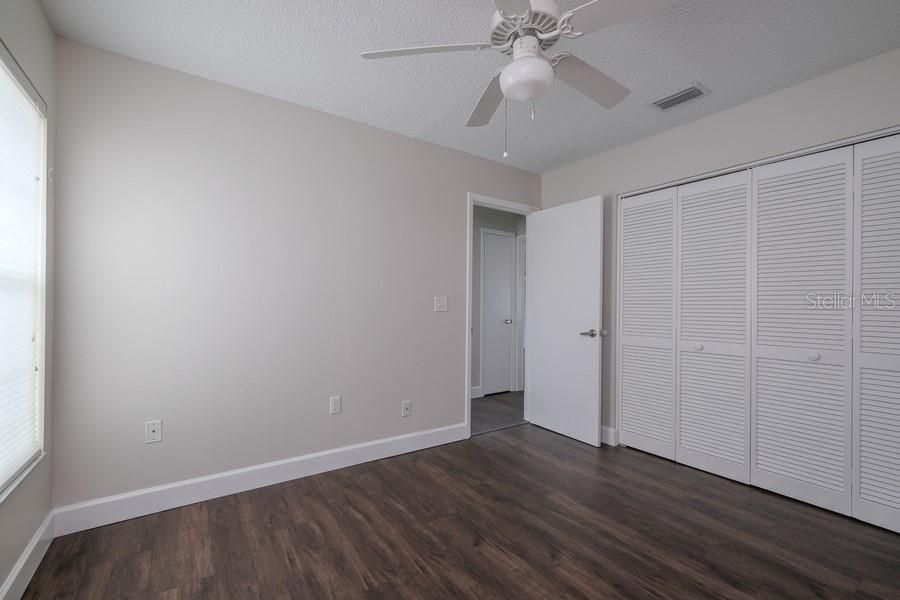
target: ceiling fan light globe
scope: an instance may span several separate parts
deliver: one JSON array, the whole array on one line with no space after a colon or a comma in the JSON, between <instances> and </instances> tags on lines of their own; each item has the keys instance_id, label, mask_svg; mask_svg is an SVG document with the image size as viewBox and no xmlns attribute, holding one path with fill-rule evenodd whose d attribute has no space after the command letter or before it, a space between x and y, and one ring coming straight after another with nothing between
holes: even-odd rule
<instances>
[{"instance_id":1,"label":"ceiling fan light globe","mask_svg":"<svg viewBox=\"0 0 900 600\"><path fill-rule=\"evenodd\" d=\"M548 92L552 84L554 77L553 68L546 59L537 57L523 57L515 60L504 68L500 76L500 84L504 97L510 100L524 102L533 101Z\"/></svg>"}]
</instances>

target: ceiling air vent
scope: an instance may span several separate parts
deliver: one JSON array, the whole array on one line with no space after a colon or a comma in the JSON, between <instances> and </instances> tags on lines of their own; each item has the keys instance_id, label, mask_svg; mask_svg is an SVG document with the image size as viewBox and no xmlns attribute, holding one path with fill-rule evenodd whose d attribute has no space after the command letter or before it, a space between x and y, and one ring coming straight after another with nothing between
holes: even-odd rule
<instances>
[{"instance_id":1,"label":"ceiling air vent","mask_svg":"<svg viewBox=\"0 0 900 600\"><path fill-rule=\"evenodd\" d=\"M709 90L697 83L689 87L652 103L659 109L665 111L705 95L709 94Z\"/></svg>"}]
</instances>

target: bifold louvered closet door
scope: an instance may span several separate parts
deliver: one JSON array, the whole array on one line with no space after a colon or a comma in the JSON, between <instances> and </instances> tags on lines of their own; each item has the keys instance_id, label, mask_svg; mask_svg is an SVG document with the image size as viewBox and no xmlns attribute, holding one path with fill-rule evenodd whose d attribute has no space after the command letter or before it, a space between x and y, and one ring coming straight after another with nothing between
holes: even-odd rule
<instances>
[{"instance_id":1,"label":"bifold louvered closet door","mask_svg":"<svg viewBox=\"0 0 900 600\"><path fill-rule=\"evenodd\" d=\"M851 390L850 355L851 311L839 308L839 299L851 296L852 148L844 148L760 167L754 170L753 223L754 299L751 391L753 422L751 482L755 485L849 515L851 506Z\"/></svg>"},{"instance_id":2,"label":"bifold louvered closet door","mask_svg":"<svg viewBox=\"0 0 900 600\"><path fill-rule=\"evenodd\" d=\"M749 244L749 207L751 176L749 170L678 187L677 319L676 422L676 461L747 483L750 477L748 248Z\"/></svg>"},{"instance_id":3,"label":"bifold louvered closet door","mask_svg":"<svg viewBox=\"0 0 900 600\"><path fill-rule=\"evenodd\" d=\"M675 205L675 189L670 189L622 200L619 212L619 229L621 236L619 307L619 359L618 364L620 423L620 438L622 443L671 459L675 457L674 343Z\"/></svg>"},{"instance_id":4,"label":"bifold louvered closet door","mask_svg":"<svg viewBox=\"0 0 900 600\"><path fill-rule=\"evenodd\" d=\"M620 201L618 397L621 443L848 515L900 532L900 135L805 156Z\"/></svg>"},{"instance_id":5,"label":"bifold louvered closet door","mask_svg":"<svg viewBox=\"0 0 900 600\"><path fill-rule=\"evenodd\" d=\"M900 136L857 145L855 149L855 268L854 311L854 471L853 516L900 532L900 298L897 294L900 290Z\"/></svg>"}]
</instances>

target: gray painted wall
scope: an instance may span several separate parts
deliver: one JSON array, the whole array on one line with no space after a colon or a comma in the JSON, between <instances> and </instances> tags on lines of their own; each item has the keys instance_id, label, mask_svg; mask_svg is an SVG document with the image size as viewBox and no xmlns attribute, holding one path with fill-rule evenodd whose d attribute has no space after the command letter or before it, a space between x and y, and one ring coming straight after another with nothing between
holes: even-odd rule
<instances>
[{"instance_id":1,"label":"gray painted wall","mask_svg":"<svg viewBox=\"0 0 900 600\"><path fill-rule=\"evenodd\" d=\"M617 241L616 217L617 211L616 195L761 159L900 124L900 53L899 49L725 111L545 174L542 178L542 204L545 208L600 194L605 197L604 327L615 332ZM603 426L615 426L614 388L615 336L610 334L603 342Z\"/></svg>"},{"instance_id":2,"label":"gray painted wall","mask_svg":"<svg viewBox=\"0 0 900 600\"><path fill-rule=\"evenodd\" d=\"M0 37L48 104L48 168L53 166L55 126L54 35L39 0L4 0L0 5ZM51 507L51 458L46 456L0 505L0 586L4 581ZM53 408L51 378L47 377L45 397L45 448L49 453L52 448L52 426ZM48 251L47 329L52 332L53 317L52 288L53 274L52 243ZM48 238L52 241L54 187L51 179L48 185ZM48 335L46 373L52 373L52 340Z\"/></svg>"},{"instance_id":3,"label":"gray painted wall","mask_svg":"<svg viewBox=\"0 0 900 600\"><path fill-rule=\"evenodd\" d=\"M54 503L61 505L322 450L464 422L467 192L474 192L539 205L540 177L508 166L64 40L58 40L59 155L58 262L57 412ZM164 420L162 444L143 444L143 422L158 418ZM328 397L343 394L343 415L328 416ZM433 313L434 295L448 295L450 312ZM412 399L412 417L399 418L403 399Z\"/></svg>"}]
</instances>

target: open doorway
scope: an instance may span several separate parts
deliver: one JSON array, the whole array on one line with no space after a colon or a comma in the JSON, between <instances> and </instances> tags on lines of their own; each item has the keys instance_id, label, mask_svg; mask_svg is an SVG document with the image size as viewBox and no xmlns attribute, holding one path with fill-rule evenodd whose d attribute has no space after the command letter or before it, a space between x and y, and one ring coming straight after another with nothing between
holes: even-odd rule
<instances>
[{"instance_id":1,"label":"open doorway","mask_svg":"<svg viewBox=\"0 0 900 600\"><path fill-rule=\"evenodd\" d=\"M467 349L465 385L466 423L472 435L516 423L489 421L483 417L491 405L484 403L482 332L489 317L482 317L481 284L481 231L483 227L502 231L495 222L475 221L475 207L486 207L500 212L526 216L525 224L506 230L525 236L516 261L522 265L518 297L522 298L512 324L524 334L520 336L524 394L524 421L598 447L601 443L602 417L600 406L602 340L606 332L602 327L603 233L604 201L598 196L546 209L469 193L466 247L469 288L465 329ZM515 395L517 384L512 382L508 393ZM527 278L524 260L518 258L527 254ZM476 313L479 320L477 335L475 325Z\"/></svg>"},{"instance_id":2,"label":"open doorway","mask_svg":"<svg viewBox=\"0 0 900 600\"><path fill-rule=\"evenodd\" d=\"M476 205L473 210L471 305L472 309L471 336L471 434L475 435L509 427L524 423L525 349L525 284L526 220L524 215Z\"/></svg>"}]
</instances>

